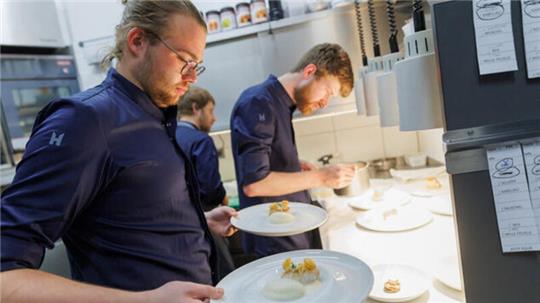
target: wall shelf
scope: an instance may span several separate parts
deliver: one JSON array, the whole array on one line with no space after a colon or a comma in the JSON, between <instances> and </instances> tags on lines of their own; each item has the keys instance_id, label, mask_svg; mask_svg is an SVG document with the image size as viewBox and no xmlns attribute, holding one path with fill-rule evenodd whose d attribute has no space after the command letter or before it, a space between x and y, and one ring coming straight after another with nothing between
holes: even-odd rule
<instances>
[{"instance_id":1,"label":"wall shelf","mask_svg":"<svg viewBox=\"0 0 540 303\"><path fill-rule=\"evenodd\" d=\"M327 10L286 18L275 21L266 22L221 32L209 34L207 38L207 48L213 44L224 42L256 34L294 25L318 19L327 17L333 10ZM342 8L336 8L337 11Z\"/></svg>"}]
</instances>

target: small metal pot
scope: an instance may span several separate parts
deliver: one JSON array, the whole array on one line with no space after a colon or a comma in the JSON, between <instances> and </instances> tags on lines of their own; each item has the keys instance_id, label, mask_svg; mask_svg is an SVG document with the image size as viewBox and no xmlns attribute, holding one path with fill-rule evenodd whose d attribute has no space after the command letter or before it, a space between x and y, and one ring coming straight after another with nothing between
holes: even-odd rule
<instances>
[{"instance_id":1,"label":"small metal pot","mask_svg":"<svg viewBox=\"0 0 540 303\"><path fill-rule=\"evenodd\" d=\"M351 183L347 186L342 188L334 189L334 193L339 196L354 196L359 195L368 190L370 186L368 169L369 165L368 163L362 161L355 163L356 169L355 175L353 178Z\"/></svg>"}]
</instances>

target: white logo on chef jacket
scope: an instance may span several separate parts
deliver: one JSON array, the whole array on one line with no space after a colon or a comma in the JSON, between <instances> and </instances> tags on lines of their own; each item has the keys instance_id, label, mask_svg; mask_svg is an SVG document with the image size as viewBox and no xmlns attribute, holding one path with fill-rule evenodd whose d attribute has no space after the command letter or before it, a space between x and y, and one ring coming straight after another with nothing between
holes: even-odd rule
<instances>
[{"instance_id":1,"label":"white logo on chef jacket","mask_svg":"<svg viewBox=\"0 0 540 303\"><path fill-rule=\"evenodd\" d=\"M263 112L262 114L258 114L258 117L260 122L264 122L266 120L265 115Z\"/></svg>"},{"instance_id":2,"label":"white logo on chef jacket","mask_svg":"<svg viewBox=\"0 0 540 303\"><path fill-rule=\"evenodd\" d=\"M65 133L62 133L58 135L53 130L53 133L50 139L49 144L49 145L53 145L60 146L61 144Z\"/></svg>"}]
</instances>

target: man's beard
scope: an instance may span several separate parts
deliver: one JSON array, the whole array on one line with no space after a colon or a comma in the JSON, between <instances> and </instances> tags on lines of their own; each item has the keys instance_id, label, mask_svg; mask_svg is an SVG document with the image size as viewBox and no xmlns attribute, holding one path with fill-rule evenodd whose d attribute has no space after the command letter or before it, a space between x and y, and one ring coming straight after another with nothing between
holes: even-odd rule
<instances>
[{"instance_id":1,"label":"man's beard","mask_svg":"<svg viewBox=\"0 0 540 303\"><path fill-rule=\"evenodd\" d=\"M166 107L178 104L177 103L180 96L170 92L175 91L174 86L169 89L170 85L166 79L163 72L154 70L154 57L151 52L148 52L145 58L144 62L140 68L136 70L136 76L140 83L144 92L148 94L154 103L159 107Z\"/></svg>"},{"instance_id":2,"label":"man's beard","mask_svg":"<svg viewBox=\"0 0 540 303\"><path fill-rule=\"evenodd\" d=\"M313 109L310 103L309 104L308 90L309 86L305 86L303 87L296 87L294 90L294 96L298 110L304 115L309 115L313 113Z\"/></svg>"},{"instance_id":3,"label":"man's beard","mask_svg":"<svg viewBox=\"0 0 540 303\"><path fill-rule=\"evenodd\" d=\"M199 129L204 132L209 133L212 126L210 123L207 123L208 119L206 115L203 111L200 118Z\"/></svg>"}]
</instances>

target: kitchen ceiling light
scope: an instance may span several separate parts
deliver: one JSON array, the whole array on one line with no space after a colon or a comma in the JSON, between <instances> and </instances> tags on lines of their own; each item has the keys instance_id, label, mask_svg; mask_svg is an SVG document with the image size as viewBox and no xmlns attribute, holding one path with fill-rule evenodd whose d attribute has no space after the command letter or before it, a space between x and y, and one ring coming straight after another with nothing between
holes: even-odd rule
<instances>
[{"instance_id":1,"label":"kitchen ceiling light","mask_svg":"<svg viewBox=\"0 0 540 303\"><path fill-rule=\"evenodd\" d=\"M396 63L394 69L396 76L397 90L397 94L399 106L399 118L400 130L405 131L409 131L429 129L442 127L441 92L439 77L435 55L433 49L433 39L432 30L428 29L410 35L405 37L406 54L405 59Z\"/></svg>"},{"instance_id":2,"label":"kitchen ceiling light","mask_svg":"<svg viewBox=\"0 0 540 303\"><path fill-rule=\"evenodd\" d=\"M380 123L381 127L390 127L399 125L399 114L397 94L396 76L392 66L398 62L398 61L403 59L403 55L400 53L393 53L383 56L384 71L378 75L376 80L377 82L379 114Z\"/></svg>"},{"instance_id":3,"label":"kitchen ceiling light","mask_svg":"<svg viewBox=\"0 0 540 303\"><path fill-rule=\"evenodd\" d=\"M387 9L388 23L390 28L389 45L391 53L387 55L383 56L383 68L384 72L380 73L377 77L377 84L379 112L379 118L381 127L388 127L397 126L399 123L399 114L397 96L397 89L395 73L393 71L394 66L398 61L403 59L403 55L399 51L397 40L397 29L394 11L394 4L392 0L386 0Z\"/></svg>"}]
</instances>

